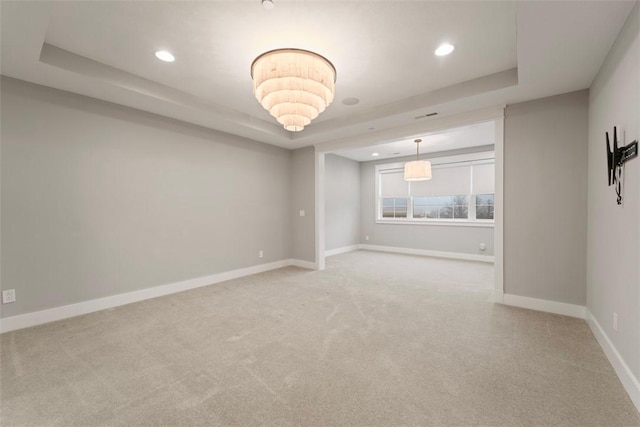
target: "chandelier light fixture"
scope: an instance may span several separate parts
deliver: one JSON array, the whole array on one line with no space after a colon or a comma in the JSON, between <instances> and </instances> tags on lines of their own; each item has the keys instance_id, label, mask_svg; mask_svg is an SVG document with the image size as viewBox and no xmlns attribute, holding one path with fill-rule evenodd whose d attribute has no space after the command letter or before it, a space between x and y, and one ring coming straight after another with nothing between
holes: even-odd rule
<instances>
[{"instance_id":1,"label":"chandelier light fixture","mask_svg":"<svg viewBox=\"0 0 640 427\"><path fill-rule=\"evenodd\" d=\"M288 48L269 51L258 56L251 65L251 76L253 80L253 90L258 102L289 131L300 131L321 113L331 104L335 95L336 70L332 63L322 56L310 51L299 49Z\"/></svg>"},{"instance_id":2,"label":"chandelier light fixture","mask_svg":"<svg viewBox=\"0 0 640 427\"><path fill-rule=\"evenodd\" d=\"M406 162L404 169L404 181L420 181L429 180L432 178L431 165L430 161L426 160L419 160L419 145L422 140L420 139L415 139L416 147L416 161Z\"/></svg>"}]
</instances>

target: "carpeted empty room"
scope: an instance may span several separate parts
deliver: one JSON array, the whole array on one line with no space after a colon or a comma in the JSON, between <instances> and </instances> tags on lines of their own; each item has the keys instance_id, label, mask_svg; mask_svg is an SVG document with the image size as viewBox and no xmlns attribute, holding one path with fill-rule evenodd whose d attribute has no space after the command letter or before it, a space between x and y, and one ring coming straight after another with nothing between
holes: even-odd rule
<instances>
[{"instance_id":1,"label":"carpeted empty room","mask_svg":"<svg viewBox=\"0 0 640 427\"><path fill-rule=\"evenodd\" d=\"M53 1L0 0L0 427L222 426L379 427L421 426L554 427L640 427L640 0L501 1L285 0Z\"/></svg>"},{"instance_id":2,"label":"carpeted empty room","mask_svg":"<svg viewBox=\"0 0 640 427\"><path fill-rule=\"evenodd\" d=\"M584 320L490 303L494 277L492 264L365 251L357 251L328 258L324 272L289 267L1 335L2 426L71 425L354 425L381 426L410 425L527 425L640 426L640 417Z\"/></svg>"}]
</instances>

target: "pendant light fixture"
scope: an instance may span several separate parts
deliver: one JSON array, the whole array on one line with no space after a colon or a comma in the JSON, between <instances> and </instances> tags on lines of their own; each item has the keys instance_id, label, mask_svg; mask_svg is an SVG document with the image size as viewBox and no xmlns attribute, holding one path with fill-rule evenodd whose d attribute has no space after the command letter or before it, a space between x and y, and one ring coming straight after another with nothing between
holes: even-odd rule
<instances>
[{"instance_id":1,"label":"pendant light fixture","mask_svg":"<svg viewBox=\"0 0 640 427\"><path fill-rule=\"evenodd\" d=\"M432 179L431 165L430 161L426 160L419 160L419 145L422 140L420 139L415 139L416 147L416 161L406 162L404 169L404 181L420 181Z\"/></svg>"},{"instance_id":2,"label":"pendant light fixture","mask_svg":"<svg viewBox=\"0 0 640 427\"><path fill-rule=\"evenodd\" d=\"M306 50L289 48L273 50L262 54L256 58L251 66L251 74L253 81L254 93L258 101L287 131L300 131L321 113L334 100L335 90L336 70L332 63L322 56Z\"/></svg>"}]
</instances>

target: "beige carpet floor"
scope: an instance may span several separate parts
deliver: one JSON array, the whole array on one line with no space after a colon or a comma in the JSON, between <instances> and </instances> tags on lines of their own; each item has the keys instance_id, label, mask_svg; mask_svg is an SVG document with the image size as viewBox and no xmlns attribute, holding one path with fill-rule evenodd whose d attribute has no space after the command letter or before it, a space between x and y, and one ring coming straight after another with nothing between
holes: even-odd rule
<instances>
[{"instance_id":1,"label":"beige carpet floor","mask_svg":"<svg viewBox=\"0 0 640 427\"><path fill-rule=\"evenodd\" d=\"M319 425L380 426L416 425L563 426L639 426L640 417L584 321L489 303L494 268L486 264L360 251L328 258L326 272L287 268L2 335L0 339L0 422L1 426L188 425Z\"/></svg>"}]
</instances>

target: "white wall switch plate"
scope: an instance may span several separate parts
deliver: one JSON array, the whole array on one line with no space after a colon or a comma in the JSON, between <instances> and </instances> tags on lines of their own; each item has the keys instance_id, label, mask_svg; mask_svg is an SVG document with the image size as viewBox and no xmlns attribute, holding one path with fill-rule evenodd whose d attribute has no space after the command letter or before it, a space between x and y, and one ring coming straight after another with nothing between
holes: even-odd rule
<instances>
[{"instance_id":1,"label":"white wall switch plate","mask_svg":"<svg viewBox=\"0 0 640 427\"><path fill-rule=\"evenodd\" d=\"M304 210L300 210L299 212L299 216L302 217L306 216L305 215L305 211Z\"/></svg>"}]
</instances>

